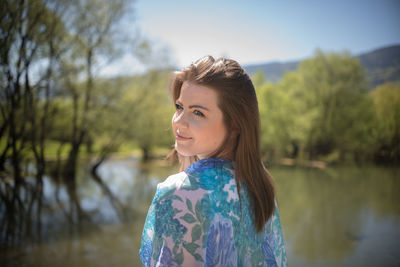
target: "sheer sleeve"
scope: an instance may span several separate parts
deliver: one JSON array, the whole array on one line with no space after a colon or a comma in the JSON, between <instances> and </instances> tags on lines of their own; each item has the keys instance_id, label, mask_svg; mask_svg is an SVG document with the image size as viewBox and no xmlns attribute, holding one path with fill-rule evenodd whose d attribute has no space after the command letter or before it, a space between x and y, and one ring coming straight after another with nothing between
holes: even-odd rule
<instances>
[{"instance_id":1,"label":"sheer sleeve","mask_svg":"<svg viewBox=\"0 0 400 267\"><path fill-rule=\"evenodd\" d=\"M156 193L148 212L142 236L141 247L139 254L144 266L204 266L204 255L202 247L202 226L201 221L204 216L203 212L199 205L192 203L197 196L196 190L189 191L185 190L179 190L180 186L175 184L171 186L166 183L158 184Z\"/></svg>"},{"instance_id":2,"label":"sheer sleeve","mask_svg":"<svg viewBox=\"0 0 400 267\"><path fill-rule=\"evenodd\" d=\"M262 243L262 247L265 260L267 262L267 266L283 266L281 267L287 266L287 260L285 246L282 231L279 213L278 208L276 201L275 202L275 211L273 215L266 224L264 231L264 242Z\"/></svg>"}]
</instances>

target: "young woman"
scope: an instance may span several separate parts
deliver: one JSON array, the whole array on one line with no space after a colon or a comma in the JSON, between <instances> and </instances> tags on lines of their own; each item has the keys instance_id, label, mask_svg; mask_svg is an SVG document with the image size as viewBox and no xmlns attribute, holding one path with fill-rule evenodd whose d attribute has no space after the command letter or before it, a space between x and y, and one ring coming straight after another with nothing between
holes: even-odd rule
<instances>
[{"instance_id":1,"label":"young woman","mask_svg":"<svg viewBox=\"0 0 400 267\"><path fill-rule=\"evenodd\" d=\"M237 62L223 58L216 60L209 56L197 61L181 72L175 72L171 85L171 93L176 109L172 119L172 127L176 138L174 153L180 160L181 172L171 176L157 186L157 190L147 216L141 242L140 257L144 266L287 266L286 254L276 202L272 178L262 163L260 156L260 126L258 106L254 87L249 77Z\"/></svg>"}]
</instances>

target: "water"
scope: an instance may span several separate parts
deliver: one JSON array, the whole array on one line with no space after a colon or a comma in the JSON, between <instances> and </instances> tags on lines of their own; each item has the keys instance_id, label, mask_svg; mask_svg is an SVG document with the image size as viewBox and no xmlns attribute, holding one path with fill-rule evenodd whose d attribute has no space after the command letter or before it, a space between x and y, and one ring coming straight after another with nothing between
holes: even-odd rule
<instances>
[{"instance_id":1,"label":"water","mask_svg":"<svg viewBox=\"0 0 400 267\"><path fill-rule=\"evenodd\" d=\"M279 209L288 256L289 266L400 266L400 169L366 166L361 168L353 167L338 167L322 170L298 168L270 168L271 173L275 177ZM109 160L100 167L99 174L109 189L108 193L90 178L84 167L78 182L78 192L82 209L90 216L92 222L77 228L66 223L65 215L59 209L54 199L55 186L50 179L45 179L44 193L47 205L55 208L44 210L41 240L27 241L20 246L3 251L0 260L3 266L141 266L138 254L143 225L147 211L158 183L177 169L166 166L161 162L155 162L145 165L139 164L135 158L121 160ZM68 207L68 195L62 187L58 196Z\"/></svg>"},{"instance_id":2,"label":"water","mask_svg":"<svg viewBox=\"0 0 400 267\"><path fill-rule=\"evenodd\" d=\"M273 169L272 171L276 179L281 218L286 241L289 263L294 266L400 266L400 181L399 170L380 168L370 166L361 168L347 167L324 170L290 169Z\"/></svg>"}]
</instances>

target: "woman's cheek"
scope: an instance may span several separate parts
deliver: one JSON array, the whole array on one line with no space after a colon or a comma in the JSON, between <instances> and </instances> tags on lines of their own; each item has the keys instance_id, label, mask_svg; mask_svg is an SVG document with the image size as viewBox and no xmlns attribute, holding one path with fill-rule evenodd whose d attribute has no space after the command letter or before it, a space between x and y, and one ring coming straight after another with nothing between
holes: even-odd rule
<instances>
[{"instance_id":1,"label":"woman's cheek","mask_svg":"<svg viewBox=\"0 0 400 267\"><path fill-rule=\"evenodd\" d=\"M171 122L174 133L176 129L176 122L175 124L177 116L177 115L176 111L172 117Z\"/></svg>"}]
</instances>

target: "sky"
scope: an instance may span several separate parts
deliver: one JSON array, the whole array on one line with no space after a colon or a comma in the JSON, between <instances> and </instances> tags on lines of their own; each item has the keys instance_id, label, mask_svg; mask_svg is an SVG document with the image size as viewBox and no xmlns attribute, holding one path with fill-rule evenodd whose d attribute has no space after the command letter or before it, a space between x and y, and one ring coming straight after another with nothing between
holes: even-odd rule
<instances>
[{"instance_id":1,"label":"sky","mask_svg":"<svg viewBox=\"0 0 400 267\"><path fill-rule=\"evenodd\" d=\"M126 54L102 70L103 75L122 75L143 71L149 66L162 65L167 59L160 55L169 50L169 61L179 68L186 66L205 55L211 55L215 57L228 57L236 60L242 65L277 61L282 62L305 59L312 56L317 48L327 52L341 52L346 50L355 55L371 51L375 49L400 43L400 0L338 0L334 1L288 0L204 0L200 1L182 0L137 0L134 5L134 13L126 28L132 35L140 31L142 37L152 42L156 55L148 65L141 63L130 54Z\"/></svg>"}]
</instances>

